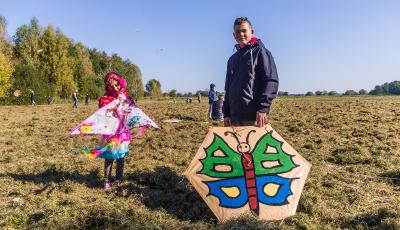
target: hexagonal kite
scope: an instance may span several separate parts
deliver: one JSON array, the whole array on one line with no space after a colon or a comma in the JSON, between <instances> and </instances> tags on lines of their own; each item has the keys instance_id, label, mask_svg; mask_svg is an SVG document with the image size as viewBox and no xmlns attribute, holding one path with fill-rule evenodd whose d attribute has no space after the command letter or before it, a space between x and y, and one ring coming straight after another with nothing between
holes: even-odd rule
<instances>
[{"instance_id":1,"label":"hexagonal kite","mask_svg":"<svg viewBox=\"0 0 400 230\"><path fill-rule=\"evenodd\" d=\"M238 127L212 127L186 171L185 175L219 220L222 221L240 216L248 212L252 212L258 215L263 220L276 220L285 218L295 214L302 190L311 165L290 146L271 126L267 125L264 129L252 126Z\"/></svg>"}]
</instances>

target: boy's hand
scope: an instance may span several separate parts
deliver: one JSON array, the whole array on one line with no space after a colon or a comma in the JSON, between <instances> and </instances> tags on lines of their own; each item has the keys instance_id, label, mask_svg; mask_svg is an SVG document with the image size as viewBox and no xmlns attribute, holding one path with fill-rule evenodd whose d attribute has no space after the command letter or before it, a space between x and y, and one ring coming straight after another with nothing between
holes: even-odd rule
<instances>
[{"instance_id":1,"label":"boy's hand","mask_svg":"<svg viewBox=\"0 0 400 230\"><path fill-rule=\"evenodd\" d=\"M224 126L231 126L231 121L230 117L224 117Z\"/></svg>"},{"instance_id":2,"label":"boy's hand","mask_svg":"<svg viewBox=\"0 0 400 230\"><path fill-rule=\"evenodd\" d=\"M268 117L266 113L261 112L257 112L256 114L256 118L257 126L260 127L264 127L268 122Z\"/></svg>"}]
</instances>

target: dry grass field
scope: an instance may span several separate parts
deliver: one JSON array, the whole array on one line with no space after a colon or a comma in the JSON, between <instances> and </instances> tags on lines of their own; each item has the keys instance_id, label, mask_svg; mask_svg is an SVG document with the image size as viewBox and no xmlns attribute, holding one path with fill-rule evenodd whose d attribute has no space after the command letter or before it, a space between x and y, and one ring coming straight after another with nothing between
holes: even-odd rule
<instances>
[{"instance_id":1,"label":"dry grass field","mask_svg":"<svg viewBox=\"0 0 400 230\"><path fill-rule=\"evenodd\" d=\"M0 119L2 126L0 130L0 229L267 229L400 229L400 97L299 97L274 100L270 118L271 125L304 157L313 165L305 186L296 215L283 221L263 222L250 215L224 223L219 223L199 196L182 175L200 145L210 126L221 126L222 123L208 121L206 116L208 103L194 104L143 101L139 103L151 117L163 127L161 131L149 130L139 139L132 142L130 154L126 157L125 180L119 187L105 193L102 186L103 161L99 159L91 160L79 152L84 143L95 143L95 137L83 137L71 138L64 136L67 132L95 110L96 105L82 106L74 111L71 104L61 104L32 106L0 106ZM162 119L181 118L181 123L162 123Z\"/></svg>"}]
</instances>

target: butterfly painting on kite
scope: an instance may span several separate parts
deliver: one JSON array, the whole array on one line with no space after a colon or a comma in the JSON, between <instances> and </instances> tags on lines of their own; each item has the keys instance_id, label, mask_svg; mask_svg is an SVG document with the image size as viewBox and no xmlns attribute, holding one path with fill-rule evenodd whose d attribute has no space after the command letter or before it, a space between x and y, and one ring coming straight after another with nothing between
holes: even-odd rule
<instances>
[{"instance_id":1,"label":"butterfly painting on kite","mask_svg":"<svg viewBox=\"0 0 400 230\"><path fill-rule=\"evenodd\" d=\"M236 208L241 207L248 202L251 210L258 214L259 212L259 202L268 205L282 205L287 203L287 197L293 194L290 189L292 179L279 176L278 173L288 172L296 166L289 155L283 151L281 147L282 143L272 137L271 133L267 133L260 138L253 150L248 143L249 138L254 129L247 134L247 142L240 142L235 133L227 131L225 135L231 134L236 139L238 143L236 151L230 148L228 144L219 136L215 133L213 143L204 150L207 154L206 158L201 160L203 168L199 173L212 177L225 179L215 181L205 182L209 188L209 195L213 195L219 199L221 207ZM263 167L262 163L268 161L278 161L279 165L269 168ZM273 154L264 154L268 145L277 149L277 153ZM217 168L224 165L229 166L230 171L218 171ZM215 156L213 153L218 150L225 154L225 157Z\"/></svg>"},{"instance_id":2,"label":"butterfly painting on kite","mask_svg":"<svg viewBox=\"0 0 400 230\"><path fill-rule=\"evenodd\" d=\"M280 219L283 215L280 210L296 207L300 193L309 169L309 164L292 149L269 127L268 131L262 128L248 127L241 132L234 132L225 127L215 127L209 133L185 174L203 198L220 220L228 219L232 216L236 216L248 210L265 219ZM272 209L281 216L273 216ZM288 215L294 214L291 209Z\"/></svg>"}]
</instances>

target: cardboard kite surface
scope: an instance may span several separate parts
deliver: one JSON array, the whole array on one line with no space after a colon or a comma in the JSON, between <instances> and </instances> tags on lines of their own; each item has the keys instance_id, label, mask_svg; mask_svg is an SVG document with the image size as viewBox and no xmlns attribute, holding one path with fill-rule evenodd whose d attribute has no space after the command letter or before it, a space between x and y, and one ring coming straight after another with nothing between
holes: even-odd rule
<instances>
[{"instance_id":1,"label":"cardboard kite surface","mask_svg":"<svg viewBox=\"0 0 400 230\"><path fill-rule=\"evenodd\" d=\"M311 165L278 134L271 126L267 125L264 129L253 126L235 127L212 127L203 142L184 174L220 221L238 217L249 212L255 213L260 219L269 220L278 220L294 215Z\"/></svg>"}]
</instances>

